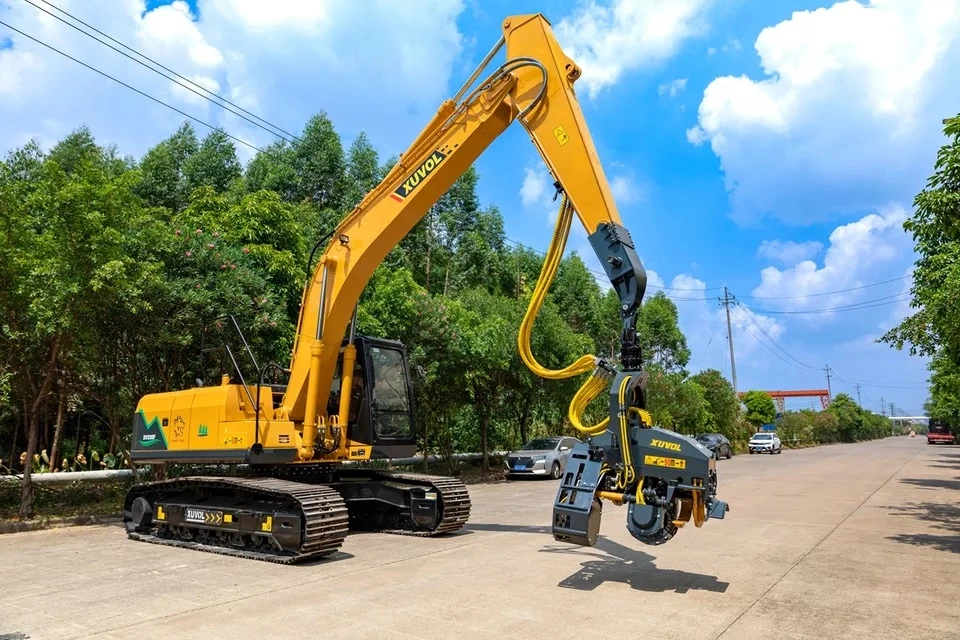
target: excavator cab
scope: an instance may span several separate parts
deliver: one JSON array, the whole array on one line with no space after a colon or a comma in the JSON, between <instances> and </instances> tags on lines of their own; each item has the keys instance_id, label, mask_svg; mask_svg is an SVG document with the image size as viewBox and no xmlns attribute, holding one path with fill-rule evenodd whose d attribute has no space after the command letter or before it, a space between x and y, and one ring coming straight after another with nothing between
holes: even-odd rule
<instances>
[{"instance_id":1,"label":"excavator cab","mask_svg":"<svg viewBox=\"0 0 960 640\"><path fill-rule=\"evenodd\" d=\"M351 399L347 434L352 441L372 446L371 458L401 458L414 456L416 452L416 436L414 414L414 400L405 345L399 342L366 336L356 336L353 343L358 352L350 391ZM341 349L327 404L327 415L336 415L339 409L341 394L347 391L342 388L343 349Z\"/></svg>"}]
</instances>

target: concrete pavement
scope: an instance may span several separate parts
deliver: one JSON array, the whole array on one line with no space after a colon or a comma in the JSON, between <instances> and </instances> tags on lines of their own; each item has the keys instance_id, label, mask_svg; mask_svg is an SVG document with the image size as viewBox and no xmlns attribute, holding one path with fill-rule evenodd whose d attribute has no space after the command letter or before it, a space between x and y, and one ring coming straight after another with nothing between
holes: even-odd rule
<instances>
[{"instance_id":1,"label":"concrete pavement","mask_svg":"<svg viewBox=\"0 0 960 640\"><path fill-rule=\"evenodd\" d=\"M778 456L741 456L719 462L720 496L732 506L726 520L686 527L667 545L649 548L631 538L624 526L626 508L605 503L600 542L590 549L556 543L548 531L555 481L524 481L470 486L474 506L470 523L463 533L443 539L417 539L379 534L352 534L336 557L309 565L289 567L128 541L118 524L0 535L0 634L24 634L31 639L210 638L507 638L563 635L574 638L675 638L960 639L960 610L956 606L960 571L960 448L928 447L923 439L898 439L785 452Z\"/></svg>"}]
</instances>

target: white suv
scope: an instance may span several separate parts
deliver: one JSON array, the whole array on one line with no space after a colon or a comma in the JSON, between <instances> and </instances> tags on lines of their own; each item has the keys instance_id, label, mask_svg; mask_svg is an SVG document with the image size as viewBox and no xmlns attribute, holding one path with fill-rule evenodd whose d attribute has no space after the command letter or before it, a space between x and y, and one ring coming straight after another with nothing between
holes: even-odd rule
<instances>
[{"instance_id":1,"label":"white suv","mask_svg":"<svg viewBox=\"0 0 960 640\"><path fill-rule=\"evenodd\" d=\"M782 444L777 434L770 432L761 432L753 435L748 443L749 453L752 454L762 452L768 452L771 454L777 453L778 454L782 452Z\"/></svg>"}]
</instances>

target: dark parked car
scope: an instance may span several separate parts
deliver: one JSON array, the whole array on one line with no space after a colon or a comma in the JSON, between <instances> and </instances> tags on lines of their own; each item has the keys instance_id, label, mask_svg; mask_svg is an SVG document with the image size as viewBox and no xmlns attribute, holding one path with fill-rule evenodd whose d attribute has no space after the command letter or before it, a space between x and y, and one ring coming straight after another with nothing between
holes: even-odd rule
<instances>
[{"instance_id":1,"label":"dark parked car","mask_svg":"<svg viewBox=\"0 0 960 640\"><path fill-rule=\"evenodd\" d=\"M707 434L701 434L696 436L696 440L702 445L714 453L714 457L718 459L724 457L728 459L732 457L732 448L730 442L724 435L717 433L709 433Z\"/></svg>"}]
</instances>

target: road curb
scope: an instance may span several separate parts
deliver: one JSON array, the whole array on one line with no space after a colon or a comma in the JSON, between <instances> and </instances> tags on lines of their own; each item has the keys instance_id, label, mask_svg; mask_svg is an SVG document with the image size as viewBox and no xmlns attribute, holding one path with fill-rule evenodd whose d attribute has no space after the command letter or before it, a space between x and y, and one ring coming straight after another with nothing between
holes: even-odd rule
<instances>
[{"instance_id":1,"label":"road curb","mask_svg":"<svg viewBox=\"0 0 960 640\"><path fill-rule=\"evenodd\" d=\"M112 524L120 522L123 518L119 515L105 515L97 516L87 515L85 516L61 517L49 517L17 522L0 522L0 535L5 534L47 529L98 524Z\"/></svg>"}]
</instances>

